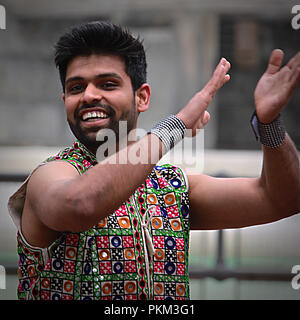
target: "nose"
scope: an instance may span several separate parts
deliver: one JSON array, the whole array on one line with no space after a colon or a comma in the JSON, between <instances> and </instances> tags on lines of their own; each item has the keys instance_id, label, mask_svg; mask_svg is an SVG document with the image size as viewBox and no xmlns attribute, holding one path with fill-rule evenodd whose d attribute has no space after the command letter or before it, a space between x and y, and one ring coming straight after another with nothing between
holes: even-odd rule
<instances>
[{"instance_id":1,"label":"nose","mask_svg":"<svg viewBox=\"0 0 300 320\"><path fill-rule=\"evenodd\" d=\"M87 85L87 86L83 92L81 99L81 102L84 103L89 104L94 103L100 101L103 97L101 91L93 84L91 83Z\"/></svg>"}]
</instances>

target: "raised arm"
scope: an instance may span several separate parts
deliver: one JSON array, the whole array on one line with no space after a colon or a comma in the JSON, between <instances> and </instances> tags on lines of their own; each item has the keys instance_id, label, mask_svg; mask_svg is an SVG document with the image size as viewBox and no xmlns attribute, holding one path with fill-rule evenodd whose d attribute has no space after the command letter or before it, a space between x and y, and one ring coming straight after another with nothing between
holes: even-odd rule
<instances>
[{"instance_id":1,"label":"raised arm","mask_svg":"<svg viewBox=\"0 0 300 320\"><path fill-rule=\"evenodd\" d=\"M189 175L191 204L192 210L192 228L197 229L211 229L236 228L272 222L294 214L300 212L300 176L299 161L297 151L291 139L286 132L283 142L277 147L263 146L263 166L261 176L257 178L241 178L219 179L201 175ZM280 69L283 58L283 52L277 49L272 52L267 69L259 81L255 91L255 103L258 120L262 123L268 124L277 118L279 114L286 106L300 80L300 53L291 59L286 66Z\"/></svg>"},{"instance_id":2,"label":"raised arm","mask_svg":"<svg viewBox=\"0 0 300 320\"><path fill-rule=\"evenodd\" d=\"M32 176L28 184L26 201L22 219L22 229L25 236L33 245L47 245L62 231L82 231L88 229L113 212L122 205L146 178L162 155L162 144L159 138L152 134L150 134L117 153L117 159L122 159L119 163L111 164L111 156L90 169L84 174L79 176L75 169L67 163L57 162L50 163L39 168ZM184 109L182 119L188 128L196 129L203 127L210 117L206 110L216 92L229 78L227 73L231 65L222 58L212 78L204 89L197 93ZM133 148L140 151L141 163L133 164L128 161L124 161Z\"/></svg>"}]
</instances>

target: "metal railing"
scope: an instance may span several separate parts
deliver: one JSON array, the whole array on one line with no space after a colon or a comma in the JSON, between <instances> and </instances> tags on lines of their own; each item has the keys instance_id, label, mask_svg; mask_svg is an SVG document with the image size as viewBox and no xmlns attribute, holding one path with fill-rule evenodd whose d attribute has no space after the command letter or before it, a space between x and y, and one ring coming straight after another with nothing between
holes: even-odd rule
<instances>
[{"instance_id":1,"label":"metal railing","mask_svg":"<svg viewBox=\"0 0 300 320\"><path fill-rule=\"evenodd\" d=\"M268 281L291 281L293 275L291 274L290 270L282 270L270 271L269 268L267 270L262 268L244 268L240 267L234 268L230 268L225 264L224 249L224 230L218 230L217 233L216 261L214 266L210 268L191 268L189 273L191 278L202 279L210 277L220 281L225 280L231 278L238 280L245 280Z\"/></svg>"}]
</instances>

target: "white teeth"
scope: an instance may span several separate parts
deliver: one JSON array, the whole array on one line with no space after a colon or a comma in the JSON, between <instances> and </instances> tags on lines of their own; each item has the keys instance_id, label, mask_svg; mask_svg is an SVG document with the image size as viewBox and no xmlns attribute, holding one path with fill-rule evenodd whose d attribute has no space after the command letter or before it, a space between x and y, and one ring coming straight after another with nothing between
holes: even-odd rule
<instances>
[{"instance_id":1,"label":"white teeth","mask_svg":"<svg viewBox=\"0 0 300 320\"><path fill-rule=\"evenodd\" d=\"M82 120L86 120L92 118L106 118L108 117L107 114L104 113L99 111L96 111L92 112L88 112L84 114L83 113Z\"/></svg>"}]
</instances>

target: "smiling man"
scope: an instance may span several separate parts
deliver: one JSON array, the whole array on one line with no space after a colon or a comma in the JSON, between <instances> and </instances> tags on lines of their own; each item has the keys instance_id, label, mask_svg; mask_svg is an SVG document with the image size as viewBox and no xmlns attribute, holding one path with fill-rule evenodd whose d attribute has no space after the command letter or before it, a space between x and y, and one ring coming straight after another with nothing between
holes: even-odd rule
<instances>
[{"instance_id":1,"label":"smiling man","mask_svg":"<svg viewBox=\"0 0 300 320\"><path fill-rule=\"evenodd\" d=\"M9 200L10 213L18 228L19 278L18 297L24 299L189 299L188 257L190 229L209 229L236 228L272 222L294 214L300 211L300 171L296 148L286 132L280 118L280 113L287 104L300 79L300 52L282 68L283 52L275 49L270 56L269 64L255 91L255 112L252 121L256 134L263 146L264 161L261 176L256 178L219 179L200 174L190 174L171 164L160 166L153 165L153 155L157 161L185 135L188 128L196 135L196 130L205 127L210 117L207 109L216 92L229 80L230 63L222 58L206 86L194 96L180 112L161 121L146 136L122 149L117 148L117 163L112 164L109 157L99 162L94 155L102 142L97 141L97 134L105 129L112 129L118 138L119 122L126 121L128 132L136 128L139 113L148 110L151 92L146 80L146 62L143 44L125 29L106 22L98 21L75 27L60 38L56 46L55 62L59 69L68 123L76 139L72 146L45 160L29 177L21 187ZM141 163L135 164L125 161L133 148L140 150Z\"/></svg>"},{"instance_id":2,"label":"smiling man","mask_svg":"<svg viewBox=\"0 0 300 320\"><path fill-rule=\"evenodd\" d=\"M127 121L128 132L136 127L137 117L137 111L135 105L135 95L142 95L145 90L148 97L149 95L149 86L144 83L135 94L132 88L130 78L126 73L124 66L124 62L120 56L115 56L104 54L93 54L89 56L82 56L72 60L69 65L66 74L65 91L63 98L66 108L68 122L73 133L89 150L96 154L97 146L95 143L98 131L103 128L110 128L115 132L117 137L119 137L119 121ZM102 88L102 91L97 89Z\"/></svg>"}]
</instances>

